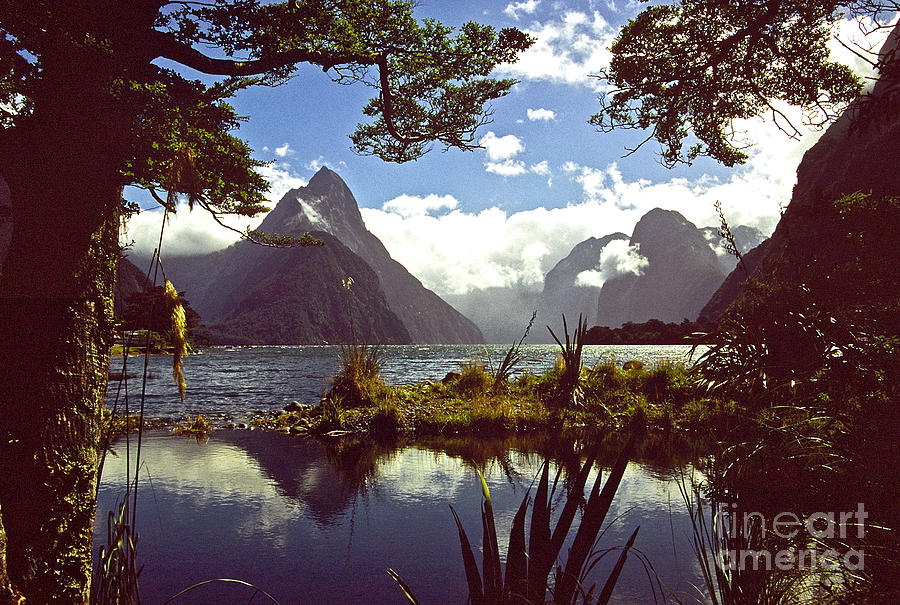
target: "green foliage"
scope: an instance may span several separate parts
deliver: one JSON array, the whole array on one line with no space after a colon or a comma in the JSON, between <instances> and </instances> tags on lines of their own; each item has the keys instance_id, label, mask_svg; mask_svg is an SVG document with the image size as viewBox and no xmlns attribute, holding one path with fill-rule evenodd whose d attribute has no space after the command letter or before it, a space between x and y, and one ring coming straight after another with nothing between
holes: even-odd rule
<instances>
[{"instance_id":1,"label":"green foliage","mask_svg":"<svg viewBox=\"0 0 900 605\"><path fill-rule=\"evenodd\" d=\"M625 344L684 344L690 341L695 341L694 335L698 332L707 332L710 328L710 324L702 318L695 322L691 322L686 319L679 324L673 323L665 323L655 318L642 323L624 322L621 327L613 328L602 326L593 326L584 335L585 344L595 345L600 344L608 345Z\"/></svg>"},{"instance_id":2,"label":"green foliage","mask_svg":"<svg viewBox=\"0 0 900 605\"><path fill-rule=\"evenodd\" d=\"M332 380L332 385L328 395L328 400L338 396L349 407L368 406L376 404L385 392L386 387L380 377L380 371L382 367L382 352L379 346L366 343L341 344L339 355L340 369L338 373Z\"/></svg>"},{"instance_id":3,"label":"green foliage","mask_svg":"<svg viewBox=\"0 0 900 605\"><path fill-rule=\"evenodd\" d=\"M56 114L56 107L77 98L82 105L97 101L117 122L114 129L127 135L127 145L108 148L108 157L96 158L102 169L118 171L121 183L146 188L159 203L174 211L178 196L213 213L253 216L267 209L263 203L268 184L256 169L265 164L253 159L248 145L231 134L242 119L226 101L239 91L255 85L275 85L285 82L302 62L318 65L340 83L360 82L379 91L362 112L372 120L359 126L352 137L354 149L400 163L421 156L432 142L464 149L476 148L475 130L487 121L486 103L505 95L515 81L486 77L498 63L513 62L534 40L516 29L498 30L469 22L457 31L431 19L420 23L414 16L412 1L339 0L273 3L250 0L170 5L139 3L116 7L116 26L99 16L110 10L107 0L91 0L72 6L48 0L11 0L0 5L0 128L29 128L32 118ZM208 85L152 63L159 57L209 75L229 76ZM243 236L270 245L308 245L316 242L248 231ZM102 128L89 122L58 125L68 129Z\"/></svg>"},{"instance_id":4,"label":"green foliage","mask_svg":"<svg viewBox=\"0 0 900 605\"><path fill-rule=\"evenodd\" d=\"M583 395L581 388L582 351L585 343L585 334L587 330L586 320L579 315L578 324L570 342L570 336L568 330L565 316L562 315L565 343L564 345L548 325L547 327L551 335L561 349L561 356L562 364L557 390L553 398L553 405L560 406L577 405L582 403Z\"/></svg>"},{"instance_id":5,"label":"green foliage","mask_svg":"<svg viewBox=\"0 0 900 605\"><path fill-rule=\"evenodd\" d=\"M899 597L894 581L900 565L890 553L899 548L895 533L900 524L895 488L885 489L882 478L900 473L900 460L893 445L900 436L900 414L896 404L900 399L900 355L896 293L900 284L894 241L900 218L900 205L895 198L882 198L856 193L822 207L814 230L798 232L787 244L783 254L762 278L749 282L744 296L727 311L695 369L711 396L733 402L739 413L748 417L739 439L733 440L717 462L721 469L714 486L717 494L739 494L754 510L807 512L821 510L851 510L864 501L869 515L864 546L867 551L865 572L846 577L836 602L893 602ZM842 550L847 544L823 539L816 548ZM890 530L869 529L880 526Z\"/></svg>"},{"instance_id":6,"label":"green foliage","mask_svg":"<svg viewBox=\"0 0 900 605\"><path fill-rule=\"evenodd\" d=\"M173 433L180 435L189 435L197 437L199 439L206 439L213 431L213 425L202 415L198 414L194 420L189 420L177 426L173 429Z\"/></svg>"},{"instance_id":7,"label":"green foliage","mask_svg":"<svg viewBox=\"0 0 900 605\"><path fill-rule=\"evenodd\" d=\"M140 603L138 580L141 571L136 562L136 550L138 535L132 531L128 509L129 500L127 496L118 507L118 515L109 510L107 521L107 543L100 547L90 601L92 605L135 605Z\"/></svg>"},{"instance_id":8,"label":"green foliage","mask_svg":"<svg viewBox=\"0 0 900 605\"><path fill-rule=\"evenodd\" d=\"M321 404L321 416L319 422L316 426L317 432L327 432L333 430L338 430L343 429L345 414L343 397L332 395L324 399Z\"/></svg>"},{"instance_id":9,"label":"green foliage","mask_svg":"<svg viewBox=\"0 0 900 605\"><path fill-rule=\"evenodd\" d=\"M506 352L504 357L496 371L492 371L494 383L492 391L497 392L506 387L506 384L515 368L522 361L521 347L529 332L537 315L537 311L534 311L528 324L522 336L518 342L514 342Z\"/></svg>"},{"instance_id":10,"label":"green foliage","mask_svg":"<svg viewBox=\"0 0 900 605\"><path fill-rule=\"evenodd\" d=\"M459 378L454 382L454 390L462 396L471 397L483 394L489 387L492 381L492 377L487 371L483 362L475 357L461 365Z\"/></svg>"},{"instance_id":11,"label":"green foliage","mask_svg":"<svg viewBox=\"0 0 900 605\"><path fill-rule=\"evenodd\" d=\"M726 563L729 552L739 547L745 550L776 552L791 549L795 552L809 545L782 540L778 543L765 535L758 527L745 527L743 523L722 523L725 504L713 500L705 505L700 486L692 479L683 475L678 480L679 488L690 518L691 526L691 545L701 573L709 602L713 605L782 605L819 602L823 595L819 592L814 571L767 569L763 566L756 568L736 569Z\"/></svg>"},{"instance_id":12,"label":"green foliage","mask_svg":"<svg viewBox=\"0 0 900 605\"><path fill-rule=\"evenodd\" d=\"M392 437L397 435L405 421L404 415L397 405L394 401L379 403L377 407L370 423L370 431L377 437Z\"/></svg>"},{"instance_id":13,"label":"green foliage","mask_svg":"<svg viewBox=\"0 0 900 605\"><path fill-rule=\"evenodd\" d=\"M601 76L610 83L614 91L605 98L602 111L591 118L591 122L605 131L619 128L643 130L660 144L662 160L668 167L706 155L729 166L746 161L747 155L735 134L735 121L770 113L778 126L792 136L799 132L780 110L780 102L804 108L807 120L820 124L835 116L862 91L862 84L849 67L829 60L828 43L832 36L831 25L841 17L840 2L760 2L745 0L725 3L714 0L684 0L670 4L649 6L622 29L611 49L613 55L609 71Z\"/></svg>"},{"instance_id":14,"label":"green foliage","mask_svg":"<svg viewBox=\"0 0 900 605\"><path fill-rule=\"evenodd\" d=\"M166 343L173 337L172 317L175 306L180 303L184 311L186 334L189 342L194 342L199 338L201 341L204 329L199 315L184 297L184 292L177 293L177 298L173 300L167 296L163 286L155 286L133 294L128 297L121 317L123 329L128 331L141 330L150 330L155 333L161 335ZM144 346L143 342L133 342L129 343L135 346Z\"/></svg>"}]
</instances>

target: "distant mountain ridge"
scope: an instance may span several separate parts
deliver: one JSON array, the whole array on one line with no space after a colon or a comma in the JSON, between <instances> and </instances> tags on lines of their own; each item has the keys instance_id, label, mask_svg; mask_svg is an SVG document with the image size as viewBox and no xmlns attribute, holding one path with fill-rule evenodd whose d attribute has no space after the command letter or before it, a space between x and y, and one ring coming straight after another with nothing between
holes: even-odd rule
<instances>
[{"instance_id":1,"label":"distant mountain ridge","mask_svg":"<svg viewBox=\"0 0 900 605\"><path fill-rule=\"evenodd\" d=\"M678 323L685 319L694 321L711 295L720 285L737 260L725 251L723 239L716 227L698 228L678 212L656 208L644 215L635 226L631 238L619 232L599 238L590 238L576 245L569 254L546 274L541 300L542 316L557 323L562 312L572 320L581 312L591 325L617 327L626 322L642 323L651 319ZM601 285L595 286L579 283L579 275L596 269L607 246L616 241L627 241L628 253L644 259L639 267L612 273ZM763 233L752 227L735 225L732 229L738 249L744 252L764 241Z\"/></svg>"},{"instance_id":2,"label":"distant mountain ridge","mask_svg":"<svg viewBox=\"0 0 900 605\"><path fill-rule=\"evenodd\" d=\"M696 321L705 303L738 261L726 251L724 240L716 227L697 227L678 212L656 208L644 215L635 226L631 237L621 232L589 238L577 244L545 274L542 286L526 285L486 288L448 297L451 302L475 321L493 342L508 343L520 337L533 310L538 310L538 316L528 338L528 342L553 342L544 325L550 325L557 334L561 334L563 313L572 326L580 313L589 324L617 328L626 322L641 323L654 319L679 324L685 319ZM753 226L730 226L738 249L745 254L765 240L765 235Z\"/></svg>"},{"instance_id":3,"label":"distant mountain ridge","mask_svg":"<svg viewBox=\"0 0 900 605\"><path fill-rule=\"evenodd\" d=\"M599 295L596 320L597 325L616 327L627 321L642 322L652 319L676 323L685 319L694 320L703 306L725 277L717 256L700 230L678 212L656 208L650 211L639 220L629 241L648 262L642 274L629 274L614 278L604 283Z\"/></svg>"}]
</instances>

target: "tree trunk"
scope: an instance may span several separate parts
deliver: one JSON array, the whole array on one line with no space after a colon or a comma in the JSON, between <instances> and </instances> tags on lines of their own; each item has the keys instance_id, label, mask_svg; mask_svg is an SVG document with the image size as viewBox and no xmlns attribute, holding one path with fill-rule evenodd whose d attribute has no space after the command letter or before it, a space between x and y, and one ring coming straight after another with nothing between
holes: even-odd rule
<instances>
[{"instance_id":1,"label":"tree trunk","mask_svg":"<svg viewBox=\"0 0 900 605\"><path fill-rule=\"evenodd\" d=\"M89 598L100 414L105 397L112 330L112 301L118 252L118 211L121 198L120 157L129 130L102 92L104 83L66 56L57 62L45 60L45 87L36 101L33 118L17 130L13 144L7 139L0 150L0 170L10 189L13 234L0 277L0 513L6 540L5 569L10 585L31 603L87 603Z\"/></svg>"},{"instance_id":2,"label":"tree trunk","mask_svg":"<svg viewBox=\"0 0 900 605\"><path fill-rule=\"evenodd\" d=\"M98 225L71 274L66 271L72 263L61 262L38 266L21 256L33 246L54 247L54 243L69 236L64 225L48 231L45 242L20 241L16 228L2 278L0 304L0 457L0 512L6 535L6 571L13 586L31 603L87 603L90 578L100 412L106 391L111 327L112 294L117 256L117 224L114 216ZM40 280L22 280L16 265ZM70 287L60 292L59 285L67 282ZM28 285L27 289L17 287L16 281Z\"/></svg>"}]
</instances>

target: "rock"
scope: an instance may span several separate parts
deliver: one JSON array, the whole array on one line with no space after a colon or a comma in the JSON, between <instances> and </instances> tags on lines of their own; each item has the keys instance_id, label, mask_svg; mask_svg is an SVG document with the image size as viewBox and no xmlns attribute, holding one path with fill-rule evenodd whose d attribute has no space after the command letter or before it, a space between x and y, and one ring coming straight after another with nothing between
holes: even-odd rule
<instances>
[{"instance_id":1,"label":"rock","mask_svg":"<svg viewBox=\"0 0 900 605\"><path fill-rule=\"evenodd\" d=\"M644 367L644 363L638 360L628 360L623 365L623 370L627 371L634 370L642 370Z\"/></svg>"},{"instance_id":2,"label":"rock","mask_svg":"<svg viewBox=\"0 0 900 605\"><path fill-rule=\"evenodd\" d=\"M301 411L309 407L297 401L293 401L284 407L282 411L288 412Z\"/></svg>"},{"instance_id":3,"label":"rock","mask_svg":"<svg viewBox=\"0 0 900 605\"><path fill-rule=\"evenodd\" d=\"M447 373L443 379L441 380L442 384L447 384L453 381L457 380L461 377L460 373L451 371Z\"/></svg>"}]
</instances>

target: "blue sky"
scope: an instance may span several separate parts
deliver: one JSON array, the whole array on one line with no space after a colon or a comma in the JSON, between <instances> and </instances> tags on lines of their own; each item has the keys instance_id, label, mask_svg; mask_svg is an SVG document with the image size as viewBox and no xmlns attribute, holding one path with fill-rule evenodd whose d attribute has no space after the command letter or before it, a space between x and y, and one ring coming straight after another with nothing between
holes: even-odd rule
<instances>
[{"instance_id":1,"label":"blue sky","mask_svg":"<svg viewBox=\"0 0 900 605\"><path fill-rule=\"evenodd\" d=\"M656 206L677 210L700 226L716 224L713 202L720 199L732 224L750 224L770 233L779 217L779 204L787 204L801 154L817 140L815 131L794 142L763 119L738 125L756 145L746 166L730 170L705 159L670 171L659 164L655 142L624 158L626 149L642 140L637 132L602 134L587 122L598 109L603 83L591 77L607 64L608 48L620 26L646 5L638 2L571 0L477 1L419 1L416 15L437 18L452 26L471 19L499 27L516 26L534 35L538 42L513 65L501 66L496 75L521 80L511 93L493 104L493 122L478 132L483 149L467 152L436 148L418 161L399 165L352 153L348 136L363 117L360 111L373 91L363 86L338 86L317 68L303 66L286 86L243 91L232 101L239 113L250 118L236 134L248 141L258 158L274 163L264 171L272 185L272 205L290 188L304 185L322 164L340 173L359 201L368 228L381 238L392 255L438 293L462 293L481 287L521 285L539 287L543 274L581 240L617 231L629 232L640 216ZM206 251L226 246L234 240L233 234L212 224L206 217L181 211L171 223L164 249L170 254ZM145 212L133 220L128 233L142 252L152 248L160 217L155 212ZM863 71L862 63L835 44L836 57ZM858 26L848 23L839 28L842 37L858 36Z\"/></svg>"}]
</instances>

